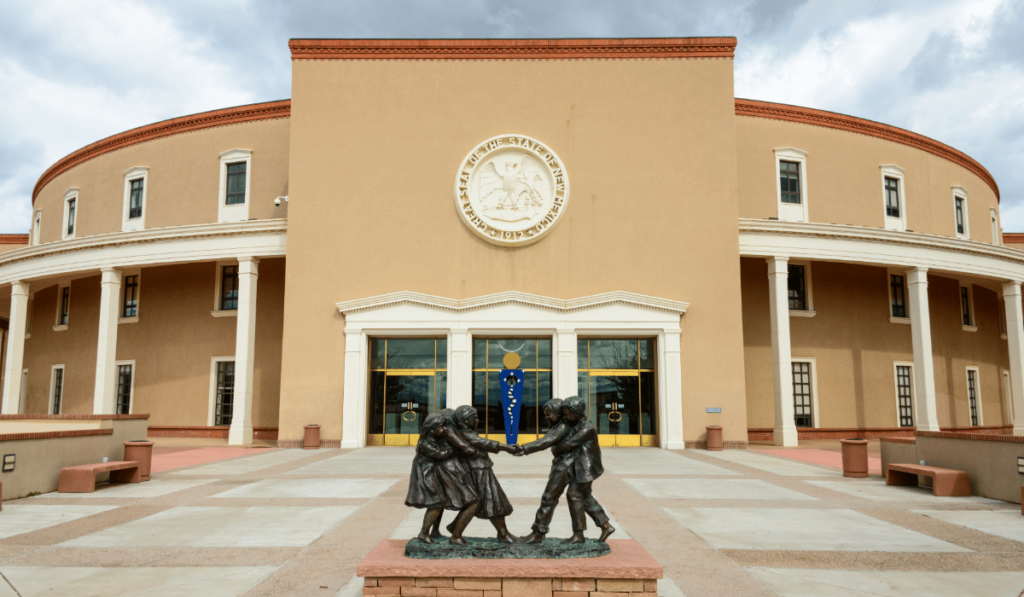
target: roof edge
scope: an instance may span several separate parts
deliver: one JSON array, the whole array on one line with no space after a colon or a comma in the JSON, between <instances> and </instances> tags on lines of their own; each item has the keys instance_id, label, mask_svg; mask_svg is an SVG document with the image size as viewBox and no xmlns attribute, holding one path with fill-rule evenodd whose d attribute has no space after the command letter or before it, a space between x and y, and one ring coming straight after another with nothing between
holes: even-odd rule
<instances>
[{"instance_id":1,"label":"roof edge","mask_svg":"<svg viewBox=\"0 0 1024 597\"><path fill-rule=\"evenodd\" d=\"M898 143L925 151L961 166L977 175L992 188L999 202L1000 196L998 185L991 173L978 162L963 152L933 139L901 128L865 119L834 112L798 106L755 100L736 98L735 103L736 116L746 116L788 121L818 126L862 134Z\"/></svg>"},{"instance_id":2,"label":"roof edge","mask_svg":"<svg viewBox=\"0 0 1024 597\"><path fill-rule=\"evenodd\" d=\"M32 197L33 204L44 186L61 174L74 167L89 160L123 148L160 138L202 129L260 120L290 117L291 99L231 107L174 118L147 125L116 134L86 146L66 156L47 169L38 180L33 190Z\"/></svg>"},{"instance_id":3,"label":"roof edge","mask_svg":"<svg viewBox=\"0 0 1024 597\"><path fill-rule=\"evenodd\" d=\"M733 58L737 41L735 37L704 37L674 38L569 38L547 39L293 39L289 41L292 60L525 60L644 59Z\"/></svg>"}]
</instances>

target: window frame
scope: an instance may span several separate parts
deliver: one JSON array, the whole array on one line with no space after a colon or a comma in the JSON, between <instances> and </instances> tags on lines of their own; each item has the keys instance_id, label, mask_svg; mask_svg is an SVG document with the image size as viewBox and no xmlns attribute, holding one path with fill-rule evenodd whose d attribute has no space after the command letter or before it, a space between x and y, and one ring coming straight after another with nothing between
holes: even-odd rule
<instances>
[{"instance_id":1,"label":"window frame","mask_svg":"<svg viewBox=\"0 0 1024 597\"><path fill-rule=\"evenodd\" d=\"M41 232L42 210L38 209L34 211L33 216L30 241L31 246L37 246L41 244Z\"/></svg>"},{"instance_id":2,"label":"window frame","mask_svg":"<svg viewBox=\"0 0 1024 597\"><path fill-rule=\"evenodd\" d=\"M122 271L122 280L118 308L118 324L139 322L139 311L141 307L141 268L127 268ZM125 302L125 296L128 288L127 279L132 276L136 277L135 298L135 315L131 316L124 316Z\"/></svg>"},{"instance_id":3,"label":"window frame","mask_svg":"<svg viewBox=\"0 0 1024 597\"><path fill-rule=\"evenodd\" d=\"M979 427L984 426L981 385L980 370L978 366L967 366L965 369L965 383L968 412L968 422L970 427ZM970 383L970 372L974 372L975 388L975 404L974 408L977 412L977 425L972 422L971 408Z\"/></svg>"},{"instance_id":4,"label":"window frame","mask_svg":"<svg viewBox=\"0 0 1024 597\"><path fill-rule=\"evenodd\" d=\"M64 331L68 329L70 318L70 308L71 282L57 285L56 310L53 331ZM67 296L67 313L64 312L64 296L66 290Z\"/></svg>"},{"instance_id":5,"label":"window frame","mask_svg":"<svg viewBox=\"0 0 1024 597\"><path fill-rule=\"evenodd\" d=\"M776 192L777 210L777 218L781 221L809 222L809 194L807 160L808 152L792 147L774 148L775 164L775 175L774 184ZM781 165L782 161L799 163L800 179L800 192L801 201L799 205L782 202L781 177Z\"/></svg>"},{"instance_id":6,"label":"window frame","mask_svg":"<svg viewBox=\"0 0 1024 597\"><path fill-rule=\"evenodd\" d=\"M220 177L218 199L218 222L230 222L247 221L250 217L251 194L252 150L236 148L219 154L220 160ZM230 205L226 204L227 197L228 165L242 163L246 163L245 184L245 195L244 202Z\"/></svg>"},{"instance_id":7,"label":"window frame","mask_svg":"<svg viewBox=\"0 0 1024 597\"><path fill-rule=\"evenodd\" d=\"M907 204L905 182L905 170L893 163L880 166L882 186L882 202L883 228L888 230L907 231ZM888 215L888 192L886 179L896 179L900 215L896 217Z\"/></svg>"},{"instance_id":8,"label":"window frame","mask_svg":"<svg viewBox=\"0 0 1024 597\"><path fill-rule=\"evenodd\" d=\"M792 364L799 363L805 363L810 365L810 385L811 395L812 423L812 427L798 427L798 429L815 429L820 427L820 414L818 394L816 357L792 357L790 371L790 384L793 384L792 374L793 376ZM795 408L795 391L794 394L794 410Z\"/></svg>"},{"instance_id":9,"label":"window frame","mask_svg":"<svg viewBox=\"0 0 1024 597\"><path fill-rule=\"evenodd\" d=\"M798 260L789 260L787 264L787 307L788 305L788 281L790 276L788 274L788 268L794 266L800 266L804 268L805 299L806 309L803 310L789 309L789 313L791 317L812 317L816 316L816 312L814 308L812 269L810 261Z\"/></svg>"},{"instance_id":10,"label":"window frame","mask_svg":"<svg viewBox=\"0 0 1024 597\"><path fill-rule=\"evenodd\" d=\"M134 414L134 406L136 402L135 384L137 376L136 360L132 359L130 360L118 360L114 362L115 372L115 402L114 404L116 412L118 405L118 400L120 396L120 366L131 366L131 381L129 387L129 408L127 414Z\"/></svg>"},{"instance_id":11,"label":"window frame","mask_svg":"<svg viewBox=\"0 0 1024 597\"><path fill-rule=\"evenodd\" d=\"M122 222L122 231L125 232L141 230L145 229L146 208L149 186L148 179L149 167L137 166L124 171L124 192ZM141 214L138 218L130 218L131 182L142 179Z\"/></svg>"},{"instance_id":12,"label":"window frame","mask_svg":"<svg viewBox=\"0 0 1024 597\"><path fill-rule=\"evenodd\" d=\"M239 260L223 260L216 262L215 277L214 308L211 312L212 317L237 317L238 309L221 309L221 298L223 279L223 267L230 266L240 267Z\"/></svg>"},{"instance_id":13,"label":"window frame","mask_svg":"<svg viewBox=\"0 0 1024 597\"><path fill-rule=\"evenodd\" d=\"M909 300L909 288L907 271L898 269L886 268L886 284L888 301L887 304L887 314L891 323L911 324ZM903 276L904 308L907 315L903 317L895 316L893 312L894 294L893 296L892 276Z\"/></svg>"},{"instance_id":14,"label":"window frame","mask_svg":"<svg viewBox=\"0 0 1024 597\"><path fill-rule=\"evenodd\" d=\"M961 281L958 286L958 303L959 307L958 311L962 330L970 332L977 332L978 328L975 312L975 302L972 283ZM963 301L965 294L966 289L967 307L967 313L970 319L970 323L966 325L963 321L964 310L963 305Z\"/></svg>"},{"instance_id":15,"label":"window frame","mask_svg":"<svg viewBox=\"0 0 1024 597\"><path fill-rule=\"evenodd\" d=\"M64 400L66 384L66 368L65 364L56 364L51 366L50 382L47 414L52 415L61 415L60 411L64 404ZM57 389L57 371L60 370L60 387L61 397L58 406L57 412L53 412L56 400L55 390Z\"/></svg>"},{"instance_id":16,"label":"window frame","mask_svg":"<svg viewBox=\"0 0 1024 597\"><path fill-rule=\"evenodd\" d=\"M894 391L896 410L896 427L901 429L906 428L902 424L901 408L899 390L899 367L908 367L910 371L910 380L911 416L913 423L910 427L916 427L917 415L914 407L916 406L916 382L914 374L914 363L911 361L893 361L893 375Z\"/></svg>"},{"instance_id":17,"label":"window frame","mask_svg":"<svg viewBox=\"0 0 1024 597\"><path fill-rule=\"evenodd\" d=\"M233 354L232 356L217 356L211 357L211 366L209 396L208 413L207 425L211 427L215 427L216 417L217 387L218 364L222 362L236 362L236 358ZM236 404L233 399L232 408ZM232 419L234 414L232 410Z\"/></svg>"},{"instance_id":18,"label":"window frame","mask_svg":"<svg viewBox=\"0 0 1024 597\"><path fill-rule=\"evenodd\" d=\"M961 239L970 240L969 206L968 201L968 195L966 189L960 186L954 186L952 189L954 224L954 229L955 237ZM962 202L963 233L957 230L957 212L958 202Z\"/></svg>"},{"instance_id":19,"label":"window frame","mask_svg":"<svg viewBox=\"0 0 1024 597\"><path fill-rule=\"evenodd\" d=\"M999 217L998 210L994 208L990 208L991 231L992 237L992 244L998 246L1002 246L1001 227L999 223Z\"/></svg>"},{"instance_id":20,"label":"window frame","mask_svg":"<svg viewBox=\"0 0 1024 597\"><path fill-rule=\"evenodd\" d=\"M77 220L80 209L79 188L75 187L71 187L65 191L64 196L63 216L62 221L61 235L62 240L71 239L76 238L77 228ZM72 202L75 204L72 209ZM70 231L67 229L71 227Z\"/></svg>"}]
</instances>

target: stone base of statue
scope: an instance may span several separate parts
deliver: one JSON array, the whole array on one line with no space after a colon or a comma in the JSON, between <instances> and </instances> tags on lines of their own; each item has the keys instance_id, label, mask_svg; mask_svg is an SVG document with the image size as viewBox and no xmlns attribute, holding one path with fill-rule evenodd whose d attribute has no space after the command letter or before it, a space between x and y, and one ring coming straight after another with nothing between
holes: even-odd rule
<instances>
[{"instance_id":1,"label":"stone base of statue","mask_svg":"<svg viewBox=\"0 0 1024 597\"><path fill-rule=\"evenodd\" d=\"M657 597L657 579L663 578L663 568L638 542L627 539L610 539L606 545L610 551L601 557L580 557L544 558L531 556L524 559L492 556L445 559L418 559L404 555L408 542L400 540L386 540L377 545L357 567L356 574L363 579L363 597L566 597L566 592L572 592L572 597L608 597L611 592L630 597ZM506 548L544 548L544 544L534 545L518 544ZM432 546L416 541L425 547L441 547L443 540ZM589 542L574 547L588 546Z\"/></svg>"},{"instance_id":2,"label":"stone base of statue","mask_svg":"<svg viewBox=\"0 0 1024 597\"><path fill-rule=\"evenodd\" d=\"M452 545L447 538L438 538L431 544L415 539L410 540L405 546L405 557L430 560L471 558L482 559L533 559L537 558L548 559L590 558L608 555L611 551L608 544L589 539L583 544L569 544L560 539L547 538L540 544L511 544L501 543L493 538L465 538L469 545Z\"/></svg>"}]
</instances>

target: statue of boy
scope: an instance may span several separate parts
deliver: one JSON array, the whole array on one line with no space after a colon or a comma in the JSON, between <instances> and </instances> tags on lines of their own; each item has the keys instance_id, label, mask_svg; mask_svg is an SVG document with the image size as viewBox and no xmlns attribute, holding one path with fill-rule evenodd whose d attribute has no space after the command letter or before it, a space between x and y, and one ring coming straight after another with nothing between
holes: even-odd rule
<instances>
[{"instance_id":1,"label":"statue of boy","mask_svg":"<svg viewBox=\"0 0 1024 597\"><path fill-rule=\"evenodd\" d=\"M541 543L548 532L555 508L563 492L569 485L570 512L573 517L574 534L570 542L582 542L582 532L586 527L585 519L580 515L580 524L572 509L574 491L579 493L579 502L583 510L603 531L598 541L604 542L616 530L610 523L607 515L590 492L590 482L604 471L600 466L600 452L594 431L594 447L597 451L597 468L601 471L594 475L587 473L583 477L593 477L586 485L585 489L574 489L577 450L571 448L561 452L553 451L554 457L546 486L536 515L531 534L520 540L524 543ZM542 439L520 446L515 455L520 456L541 451L554 446L560 446L578 425L570 425L563 415L563 409L568 408L576 410L561 399L552 399L543 406L544 415L553 427ZM586 402L576 397L573 406L582 403L581 415L586 411ZM584 415L583 420L589 422Z\"/></svg>"}]
</instances>

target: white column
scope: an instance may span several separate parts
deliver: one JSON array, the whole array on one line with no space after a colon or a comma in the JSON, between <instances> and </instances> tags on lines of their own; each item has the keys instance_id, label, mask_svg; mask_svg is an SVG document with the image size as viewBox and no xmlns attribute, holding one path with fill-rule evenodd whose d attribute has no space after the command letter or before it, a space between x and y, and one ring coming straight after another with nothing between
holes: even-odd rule
<instances>
[{"instance_id":1,"label":"white column","mask_svg":"<svg viewBox=\"0 0 1024 597\"><path fill-rule=\"evenodd\" d=\"M114 268L101 268L101 290L99 314L99 325L95 377L93 414L114 414L116 406L116 385L117 379L115 363L116 359L118 313L121 284L121 271Z\"/></svg>"},{"instance_id":2,"label":"white column","mask_svg":"<svg viewBox=\"0 0 1024 597\"><path fill-rule=\"evenodd\" d=\"M685 449L683 429L682 387L681 376L681 354L680 337L681 331L678 327L673 330L666 329L662 342L664 349L662 353L663 365L659 364L665 376L664 390L662 394L663 398L659 400L659 428L660 441L662 449Z\"/></svg>"},{"instance_id":3,"label":"white column","mask_svg":"<svg viewBox=\"0 0 1024 597\"><path fill-rule=\"evenodd\" d=\"M368 340L360 329L345 329L346 339L344 380L342 441L339 446L344 449L353 449L365 447L367 431L367 417L366 406L367 398L366 381L368 366Z\"/></svg>"},{"instance_id":4,"label":"white column","mask_svg":"<svg viewBox=\"0 0 1024 597\"><path fill-rule=\"evenodd\" d=\"M928 287L927 268L915 268L908 271L908 283L914 366L915 387L914 396L914 416L916 428L923 431L940 431L937 418L934 364L932 349Z\"/></svg>"},{"instance_id":5,"label":"white column","mask_svg":"<svg viewBox=\"0 0 1024 597\"><path fill-rule=\"evenodd\" d=\"M554 393L553 398L563 399L578 395L578 368L577 335L574 329L561 329L556 331L556 353L554 365Z\"/></svg>"},{"instance_id":6,"label":"white column","mask_svg":"<svg viewBox=\"0 0 1024 597\"><path fill-rule=\"evenodd\" d=\"M4 414L17 414L22 390L22 373L24 354L24 346L27 327L29 284L24 282L17 281L12 283L12 292L9 328L7 335L7 345L4 369L4 379L2 397L2 405L0 411Z\"/></svg>"},{"instance_id":7,"label":"white column","mask_svg":"<svg viewBox=\"0 0 1024 597\"><path fill-rule=\"evenodd\" d=\"M1013 435L1024 435L1024 317L1022 311L1021 281L1013 281L1002 285L1006 316L1006 323L1009 358L1009 365L1013 411Z\"/></svg>"},{"instance_id":8,"label":"white column","mask_svg":"<svg viewBox=\"0 0 1024 597\"><path fill-rule=\"evenodd\" d=\"M252 417L252 389L254 365L255 331L257 297L258 259L250 257L239 258L238 279L238 304L235 355L235 380L233 396L232 419L229 431L229 445L251 445L253 440Z\"/></svg>"},{"instance_id":9,"label":"white column","mask_svg":"<svg viewBox=\"0 0 1024 597\"><path fill-rule=\"evenodd\" d=\"M780 446L798 446L797 430L795 425L792 380L792 368L788 290L788 257L768 258L770 304L775 410L774 444Z\"/></svg>"},{"instance_id":10,"label":"white column","mask_svg":"<svg viewBox=\"0 0 1024 597\"><path fill-rule=\"evenodd\" d=\"M470 353L471 339L468 329L451 329L449 345L450 351L447 376L448 384L447 407L453 409L463 405L472 405L472 369L470 365Z\"/></svg>"}]
</instances>

